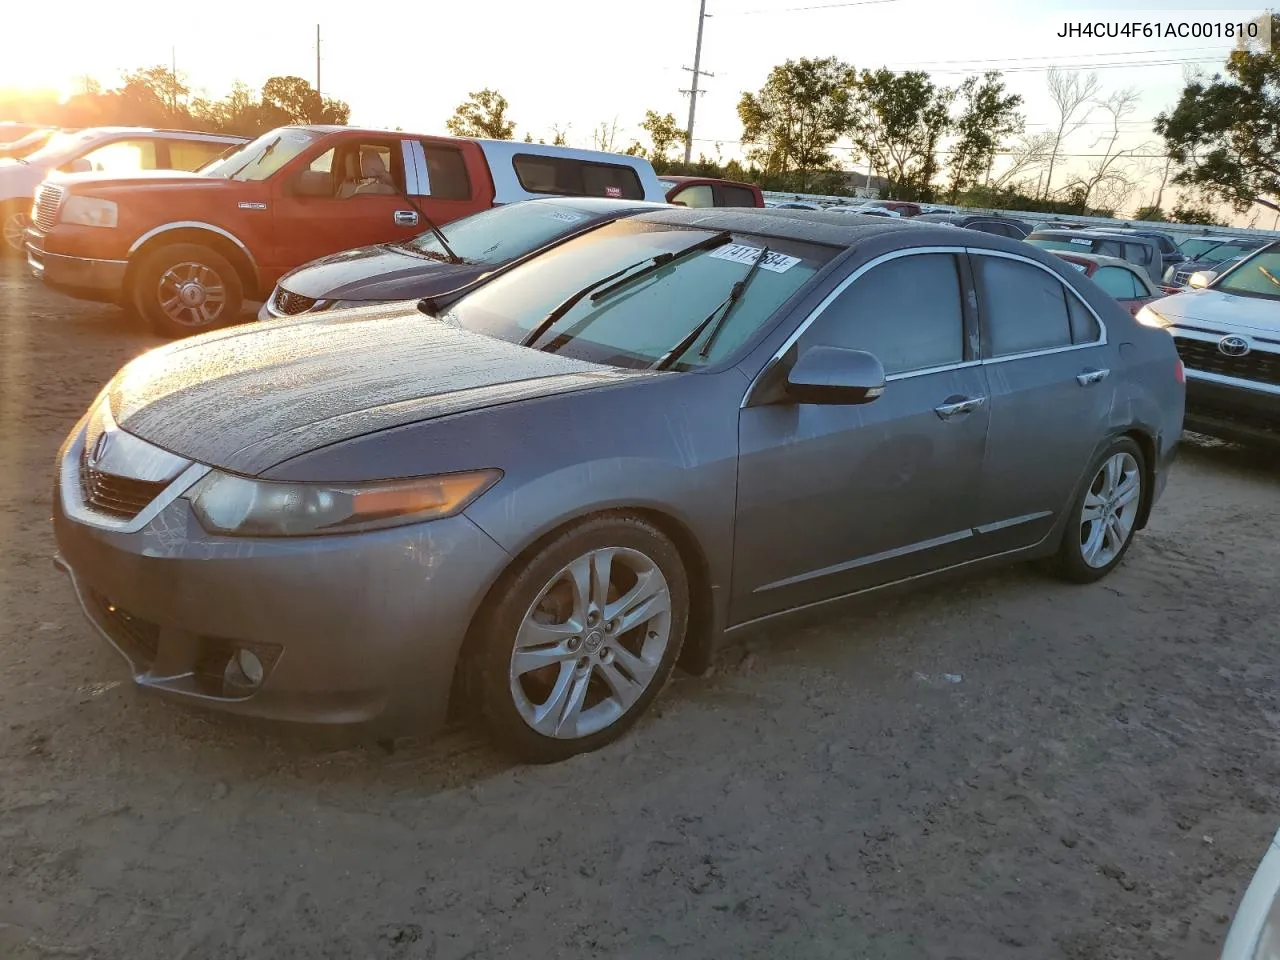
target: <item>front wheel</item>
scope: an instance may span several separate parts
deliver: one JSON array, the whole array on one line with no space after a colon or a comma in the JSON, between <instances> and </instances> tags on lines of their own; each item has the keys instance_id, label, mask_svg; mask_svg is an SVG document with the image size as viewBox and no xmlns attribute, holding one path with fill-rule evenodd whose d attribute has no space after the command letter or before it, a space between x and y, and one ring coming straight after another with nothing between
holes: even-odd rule
<instances>
[{"instance_id":1,"label":"front wheel","mask_svg":"<svg viewBox=\"0 0 1280 960\"><path fill-rule=\"evenodd\" d=\"M477 706L498 742L524 762L550 763L598 748L621 736L653 701L670 675L684 639L689 607L687 576L678 550L660 530L639 516L602 515L583 522L542 547L493 592L495 607L477 623L473 649L474 691L480 701Z\"/></svg>"},{"instance_id":2,"label":"front wheel","mask_svg":"<svg viewBox=\"0 0 1280 960\"><path fill-rule=\"evenodd\" d=\"M0 256L16 258L23 254L25 246L25 232L30 223L29 218L30 203L11 203L0 208L0 231L3 241L0 245Z\"/></svg>"},{"instance_id":3,"label":"front wheel","mask_svg":"<svg viewBox=\"0 0 1280 960\"><path fill-rule=\"evenodd\" d=\"M232 265L216 251L198 244L181 243L162 247L149 253L138 266L131 295L136 309L158 335L170 338L180 338L207 331L233 322L239 317L243 302L241 280Z\"/></svg>"},{"instance_id":4,"label":"front wheel","mask_svg":"<svg viewBox=\"0 0 1280 960\"><path fill-rule=\"evenodd\" d=\"M1138 444L1126 436L1111 443L1095 462L1090 483L1073 505L1063 540L1053 564L1055 572L1065 579L1079 583L1090 583L1102 578L1118 565L1131 544L1146 494L1144 456Z\"/></svg>"}]
</instances>

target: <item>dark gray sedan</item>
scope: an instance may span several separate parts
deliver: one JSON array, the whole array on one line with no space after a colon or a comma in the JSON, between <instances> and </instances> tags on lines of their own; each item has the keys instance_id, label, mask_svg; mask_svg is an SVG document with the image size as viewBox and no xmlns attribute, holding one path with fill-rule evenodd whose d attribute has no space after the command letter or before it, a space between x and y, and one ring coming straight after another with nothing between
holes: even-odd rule
<instances>
[{"instance_id":1,"label":"dark gray sedan","mask_svg":"<svg viewBox=\"0 0 1280 960\"><path fill-rule=\"evenodd\" d=\"M1171 337L1137 323L1115 302L1050 255L1015 240L919 223L796 211L668 210L619 221L564 243L458 298L423 304L432 315L381 306L218 331L152 351L126 366L103 391L61 449L54 518L60 557L90 620L129 662L137 683L183 700L256 716L309 721L439 724L450 703L477 708L504 746L528 760L548 761L598 747L621 734L656 697L677 661L697 672L725 638L800 609L992 564L1045 557L1068 580L1092 582L1116 567L1164 487L1182 425L1185 384Z\"/></svg>"}]
</instances>

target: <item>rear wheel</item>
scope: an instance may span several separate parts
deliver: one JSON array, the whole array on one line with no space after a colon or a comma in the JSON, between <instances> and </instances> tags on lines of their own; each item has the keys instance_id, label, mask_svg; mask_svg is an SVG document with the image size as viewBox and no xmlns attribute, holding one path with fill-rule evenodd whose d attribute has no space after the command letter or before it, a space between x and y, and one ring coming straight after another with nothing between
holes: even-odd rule
<instances>
[{"instance_id":1,"label":"rear wheel","mask_svg":"<svg viewBox=\"0 0 1280 960\"><path fill-rule=\"evenodd\" d=\"M500 744L524 762L550 763L601 747L624 734L659 693L671 673L685 635L689 606L687 578L678 550L664 534L646 520L631 516L605 515L585 521L544 546L494 591L495 607L478 622L472 654L473 690L486 723Z\"/></svg>"},{"instance_id":2,"label":"rear wheel","mask_svg":"<svg viewBox=\"0 0 1280 960\"><path fill-rule=\"evenodd\" d=\"M1095 462L1090 483L1072 507L1069 522L1053 566L1054 572L1065 579L1079 583L1095 582L1105 576L1118 565L1131 545L1146 492L1144 456L1138 444L1128 437L1122 437L1111 443Z\"/></svg>"},{"instance_id":3,"label":"rear wheel","mask_svg":"<svg viewBox=\"0 0 1280 960\"><path fill-rule=\"evenodd\" d=\"M138 266L131 295L136 309L158 335L179 338L207 331L236 321L240 316L243 300L240 278L230 263L216 251L198 244L180 243L159 248L146 255Z\"/></svg>"},{"instance_id":4,"label":"rear wheel","mask_svg":"<svg viewBox=\"0 0 1280 960\"><path fill-rule=\"evenodd\" d=\"M0 255L9 258L17 258L23 254L25 243L25 232L30 223L29 218L30 203L18 202L0 206L0 240Z\"/></svg>"}]
</instances>

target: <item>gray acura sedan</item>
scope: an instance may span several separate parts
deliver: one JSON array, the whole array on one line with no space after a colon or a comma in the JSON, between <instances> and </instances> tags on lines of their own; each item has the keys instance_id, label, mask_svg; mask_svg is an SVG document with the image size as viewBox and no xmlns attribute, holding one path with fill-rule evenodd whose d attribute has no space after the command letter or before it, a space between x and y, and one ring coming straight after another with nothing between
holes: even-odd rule
<instances>
[{"instance_id":1,"label":"gray acura sedan","mask_svg":"<svg viewBox=\"0 0 1280 960\"><path fill-rule=\"evenodd\" d=\"M523 759L547 762L601 746L624 732L656 697L677 661L697 673L726 636L805 608L988 564L1044 558L1067 579L1089 583L1116 567L1164 487L1183 423L1183 370L1169 335L1137 324L1112 298L1051 255L1007 238L916 223L798 211L670 209L611 223L418 310L384 306L287 319L211 333L156 349L128 364L105 388L62 447L53 509L59 557L91 622L128 661L138 684L190 702L263 717L330 723L439 724L452 701L478 710L499 741Z\"/></svg>"}]
</instances>

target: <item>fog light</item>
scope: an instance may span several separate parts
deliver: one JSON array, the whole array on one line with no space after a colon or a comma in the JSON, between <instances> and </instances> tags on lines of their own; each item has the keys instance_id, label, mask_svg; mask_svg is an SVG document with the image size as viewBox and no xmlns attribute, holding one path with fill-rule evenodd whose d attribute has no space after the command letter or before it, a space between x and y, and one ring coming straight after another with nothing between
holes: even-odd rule
<instances>
[{"instance_id":1,"label":"fog light","mask_svg":"<svg viewBox=\"0 0 1280 960\"><path fill-rule=\"evenodd\" d=\"M239 648L234 656L228 660L223 676L224 683L231 687L245 689L255 689L262 683L265 671L262 662L255 652L246 648Z\"/></svg>"}]
</instances>

